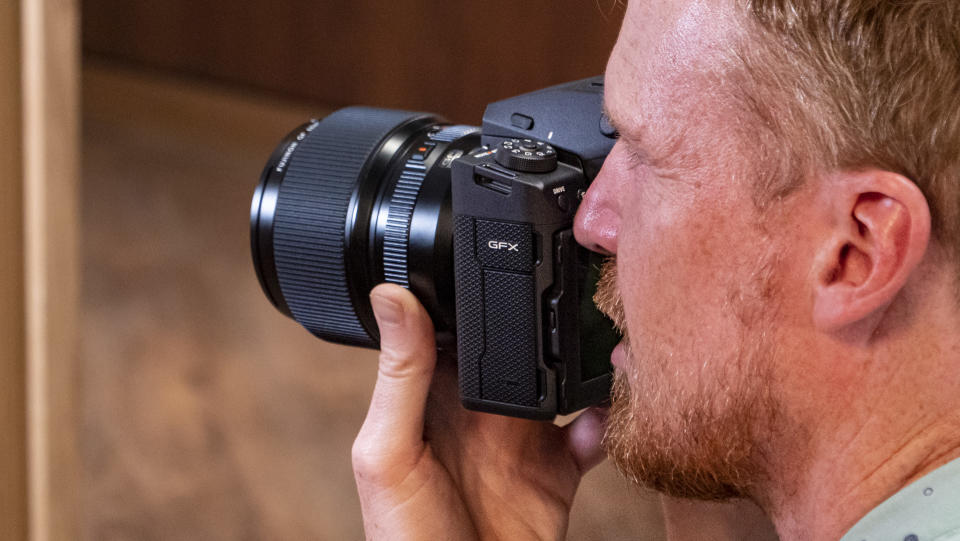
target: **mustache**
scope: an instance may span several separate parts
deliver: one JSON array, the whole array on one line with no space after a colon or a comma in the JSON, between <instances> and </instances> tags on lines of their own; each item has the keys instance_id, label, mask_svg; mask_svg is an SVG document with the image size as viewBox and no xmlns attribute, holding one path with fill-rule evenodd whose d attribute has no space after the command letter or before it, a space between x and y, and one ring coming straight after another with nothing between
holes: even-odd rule
<instances>
[{"instance_id":1,"label":"mustache","mask_svg":"<svg viewBox=\"0 0 960 541\"><path fill-rule=\"evenodd\" d=\"M599 310L610 318L616 329L627 339L626 317L618 284L617 261L615 256L611 256L605 259L600 270L600 274L593 300Z\"/></svg>"}]
</instances>

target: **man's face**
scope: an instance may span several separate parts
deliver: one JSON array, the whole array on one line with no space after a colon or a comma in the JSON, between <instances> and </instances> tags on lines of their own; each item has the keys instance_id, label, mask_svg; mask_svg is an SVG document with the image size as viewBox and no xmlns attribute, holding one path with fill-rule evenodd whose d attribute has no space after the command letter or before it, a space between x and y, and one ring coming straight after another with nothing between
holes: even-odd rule
<instances>
[{"instance_id":1,"label":"man's face","mask_svg":"<svg viewBox=\"0 0 960 541\"><path fill-rule=\"evenodd\" d=\"M605 107L622 134L585 198L576 221L576 237L584 245L616 256L598 294L599 305L623 326L630 345L613 354L617 375L606 444L619 466L638 482L680 497L717 498L746 496L763 471L763 445L779 409L774 397L775 335L783 301L778 241L769 231L778 229L770 212L761 212L754 203L755 162L750 158L746 122L735 103L729 54L739 28L733 8L715 0L633 0L629 5L619 39L607 65Z\"/></svg>"}]
</instances>

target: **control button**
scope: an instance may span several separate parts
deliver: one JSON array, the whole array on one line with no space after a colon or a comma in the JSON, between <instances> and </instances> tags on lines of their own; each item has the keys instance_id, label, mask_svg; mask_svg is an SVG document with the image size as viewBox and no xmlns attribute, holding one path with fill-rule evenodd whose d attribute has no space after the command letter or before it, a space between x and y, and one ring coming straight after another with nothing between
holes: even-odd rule
<instances>
[{"instance_id":1,"label":"control button","mask_svg":"<svg viewBox=\"0 0 960 541\"><path fill-rule=\"evenodd\" d=\"M537 173L544 173L552 171L557 168L557 155L555 149L547 143L530 139L514 139L506 140L500 143L498 151L495 156L496 162L509 169L522 172Z\"/></svg>"},{"instance_id":2,"label":"control button","mask_svg":"<svg viewBox=\"0 0 960 541\"><path fill-rule=\"evenodd\" d=\"M557 202L558 206L562 211L566 212L570 209L570 205L569 198L564 194L560 194L557 198Z\"/></svg>"},{"instance_id":3,"label":"control button","mask_svg":"<svg viewBox=\"0 0 960 541\"><path fill-rule=\"evenodd\" d=\"M532 128L534 124L534 119L526 115L518 113L511 114L511 124L515 127L525 130L528 130Z\"/></svg>"},{"instance_id":4,"label":"control button","mask_svg":"<svg viewBox=\"0 0 960 541\"><path fill-rule=\"evenodd\" d=\"M527 273L532 273L536 258L534 252L533 230L531 224L520 224L477 219L476 224L477 255L482 267L490 269L495 269Z\"/></svg>"}]
</instances>

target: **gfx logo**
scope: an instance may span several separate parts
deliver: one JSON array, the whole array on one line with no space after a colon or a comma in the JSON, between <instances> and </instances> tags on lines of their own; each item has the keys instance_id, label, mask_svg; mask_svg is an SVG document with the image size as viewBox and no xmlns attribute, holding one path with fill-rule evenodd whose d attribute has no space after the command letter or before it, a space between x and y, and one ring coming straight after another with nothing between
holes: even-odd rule
<instances>
[{"instance_id":1,"label":"gfx logo","mask_svg":"<svg viewBox=\"0 0 960 541\"><path fill-rule=\"evenodd\" d=\"M518 245L520 243L512 243L504 241L499 241L491 240L487 242L488 247L494 250L499 250L514 251L519 252Z\"/></svg>"}]
</instances>

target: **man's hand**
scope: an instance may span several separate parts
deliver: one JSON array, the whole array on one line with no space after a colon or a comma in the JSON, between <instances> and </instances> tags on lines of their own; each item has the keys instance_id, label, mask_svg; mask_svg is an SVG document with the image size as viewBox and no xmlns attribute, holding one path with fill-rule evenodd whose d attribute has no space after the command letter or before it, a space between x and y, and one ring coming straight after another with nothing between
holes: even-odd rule
<instances>
[{"instance_id":1,"label":"man's hand","mask_svg":"<svg viewBox=\"0 0 960 541\"><path fill-rule=\"evenodd\" d=\"M455 365L445 358L438 363L432 323L423 307L408 290L392 285L380 285L371 292L371 300L381 332L381 350L378 376L369 411L353 447L353 463L368 539L464 539L468 538L561 539L565 536L570 508L581 476L605 457L600 447L604 416L601 410L588 410L567 427L467 411L459 404Z\"/></svg>"}]
</instances>

